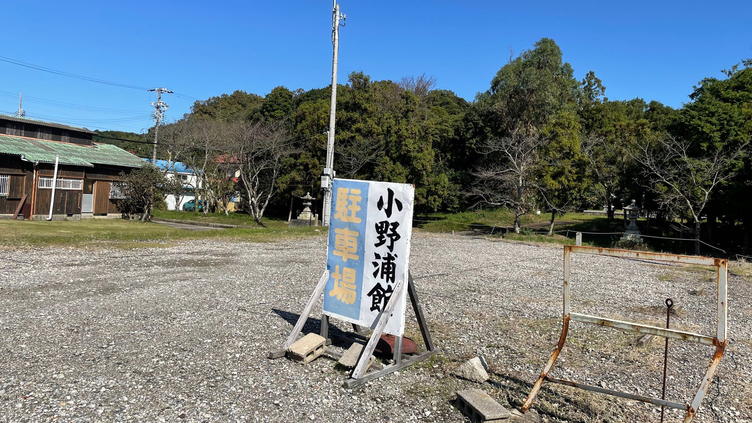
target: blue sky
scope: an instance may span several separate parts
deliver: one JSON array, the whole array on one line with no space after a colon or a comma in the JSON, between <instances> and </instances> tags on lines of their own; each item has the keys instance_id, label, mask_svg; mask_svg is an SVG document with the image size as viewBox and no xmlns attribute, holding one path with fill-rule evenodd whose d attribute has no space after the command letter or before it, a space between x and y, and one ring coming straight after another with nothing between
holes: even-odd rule
<instances>
[{"instance_id":1,"label":"blue sky","mask_svg":"<svg viewBox=\"0 0 752 423\"><path fill-rule=\"evenodd\" d=\"M500 67L544 36L557 41L579 80L591 69L605 83L607 98L657 100L673 107L681 107L696 84L704 77L722 77L721 70L752 56L752 1L633 1L629 2L585 1L547 1L529 2L430 0L340 0L341 9L348 17L341 31L339 83L345 83L349 72L361 70L375 79L400 80L403 76L431 75L437 78L437 88L448 89L469 100L486 89ZM264 95L276 86L308 89L328 86L331 75L331 0L300 0L138 1L28 1L5 2L3 25L4 42L0 56L50 69L143 88L166 87L178 93L166 96L168 121L176 119L188 112L193 101L239 90ZM0 61L0 113L13 113L18 107L18 93L23 93L26 116L98 129L144 132L152 124L150 102L156 99L153 93L73 79Z\"/></svg>"}]
</instances>

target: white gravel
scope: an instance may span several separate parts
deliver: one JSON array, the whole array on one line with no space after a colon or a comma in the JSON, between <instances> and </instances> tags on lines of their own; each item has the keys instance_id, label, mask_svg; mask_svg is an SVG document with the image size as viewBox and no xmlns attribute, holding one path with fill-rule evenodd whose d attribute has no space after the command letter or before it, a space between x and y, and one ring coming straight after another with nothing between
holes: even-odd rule
<instances>
[{"instance_id":1,"label":"white gravel","mask_svg":"<svg viewBox=\"0 0 752 423\"><path fill-rule=\"evenodd\" d=\"M325 267L325 237L267 243L192 241L168 248L120 250L55 248L0 250L0 422L162 422L295 422L299 421L342 422L464 421L451 401L456 390L479 386L506 406L519 406L559 338L561 306L562 247L503 242L462 235L435 235L414 233L410 265L435 344L443 351L438 357L350 391L341 387L348 375L324 357L304 366L285 359L267 360L268 351L281 347ZM708 272L690 273L676 267L604 257L577 257L573 269L573 311L653 324L665 325L665 298L673 297L678 309L671 326L712 335L715 325L715 280ZM659 397L664 340L654 340L644 347L631 347L636 335L582 324L573 324L565 353L552 374L558 377ZM729 281L730 346L695 422L752 422L752 292L752 281L731 274ZM657 407L551 385L534 404L542 421L659 421ZM684 342L670 342L669 399L689 403L714 349ZM453 368L474 355L484 356L491 370L491 382L480 386L448 375ZM304 331L319 331L320 304ZM421 345L418 328L410 323L408 333ZM677 421L678 413L671 412L667 421Z\"/></svg>"}]
</instances>

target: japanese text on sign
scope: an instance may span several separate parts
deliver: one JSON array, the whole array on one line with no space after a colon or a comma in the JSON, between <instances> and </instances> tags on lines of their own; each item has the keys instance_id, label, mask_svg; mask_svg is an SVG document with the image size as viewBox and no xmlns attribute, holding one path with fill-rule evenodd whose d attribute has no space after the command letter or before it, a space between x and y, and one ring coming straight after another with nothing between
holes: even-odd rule
<instances>
[{"instance_id":1,"label":"japanese text on sign","mask_svg":"<svg viewBox=\"0 0 752 423\"><path fill-rule=\"evenodd\" d=\"M412 185L377 182L335 179L329 235L329 250L327 264L331 277L325 286L324 313L361 325L373 327L392 296L398 281L407 279L409 252L411 234L414 191ZM402 335L404 328L404 312L405 296L403 291L396 308L385 329L387 333Z\"/></svg>"}]
</instances>

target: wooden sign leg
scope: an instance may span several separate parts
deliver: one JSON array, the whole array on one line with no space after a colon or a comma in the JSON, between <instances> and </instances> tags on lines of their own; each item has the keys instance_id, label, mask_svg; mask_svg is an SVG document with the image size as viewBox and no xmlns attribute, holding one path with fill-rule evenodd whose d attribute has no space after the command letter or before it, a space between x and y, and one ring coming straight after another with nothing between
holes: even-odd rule
<instances>
[{"instance_id":1,"label":"wooden sign leg","mask_svg":"<svg viewBox=\"0 0 752 423\"><path fill-rule=\"evenodd\" d=\"M296 340L307 320L314 305L318 300L329 278L329 271L325 270L317 285L304 310L301 314L292 331L285 342L284 347L280 350L274 350L269 353L268 358L273 359L284 357L286 351ZM328 319L326 325L325 325L322 317L322 333L325 326L328 331Z\"/></svg>"},{"instance_id":2,"label":"wooden sign leg","mask_svg":"<svg viewBox=\"0 0 752 423\"><path fill-rule=\"evenodd\" d=\"M424 315L420 306L418 296L410 272L408 278L408 292L421 332L427 350L421 354L403 358L401 353L403 337L396 337L393 360L392 364L381 370L365 373L367 363L381 335L393 308L389 310L385 310L379 318L378 324L362 352L357 365L350 378L343 385L348 388L352 388L425 360L440 351L433 344ZM396 294L390 299L387 309L392 305L398 294Z\"/></svg>"},{"instance_id":3,"label":"wooden sign leg","mask_svg":"<svg viewBox=\"0 0 752 423\"><path fill-rule=\"evenodd\" d=\"M401 336L395 336L395 344L393 354L393 364L398 365L399 365L401 361L402 351L402 345L403 337Z\"/></svg>"},{"instance_id":4,"label":"wooden sign leg","mask_svg":"<svg viewBox=\"0 0 752 423\"><path fill-rule=\"evenodd\" d=\"M363 350L359 359L358 363L352 373L352 378L359 379L364 375L369 360L374 351L377 344L389 319L395 308L402 294L402 288L404 281L400 279L393 292L395 293L390 298L386 308L382 311L377 324L366 346Z\"/></svg>"},{"instance_id":5,"label":"wooden sign leg","mask_svg":"<svg viewBox=\"0 0 752 423\"><path fill-rule=\"evenodd\" d=\"M327 345L330 344L330 341L328 333L329 331L329 316L326 315L322 313L321 318L320 336L322 336L326 341Z\"/></svg>"},{"instance_id":6,"label":"wooden sign leg","mask_svg":"<svg viewBox=\"0 0 752 423\"><path fill-rule=\"evenodd\" d=\"M427 350L433 352L434 348L428 327L421 307L419 301L417 292L411 272L408 270L408 292L416 318Z\"/></svg>"}]
</instances>

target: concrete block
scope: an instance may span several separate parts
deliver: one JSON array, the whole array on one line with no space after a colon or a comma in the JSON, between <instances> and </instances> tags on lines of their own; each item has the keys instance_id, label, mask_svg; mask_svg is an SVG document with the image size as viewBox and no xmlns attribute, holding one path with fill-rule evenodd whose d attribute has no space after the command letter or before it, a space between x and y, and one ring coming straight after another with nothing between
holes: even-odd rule
<instances>
[{"instance_id":1,"label":"concrete block","mask_svg":"<svg viewBox=\"0 0 752 423\"><path fill-rule=\"evenodd\" d=\"M457 392L457 404L459 409L473 421L480 422L495 422L510 419L511 413L483 391L479 389L469 389Z\"/></svg>"},{"instance_id":2,"label":"concrete block","mask_svg":"<svg viewBox=\"0 0 752 423\"><path fill-rule=\"evenodd\" d=\"M509 423L541 423L542 421L539 414L533 409L528 409L527 413L523 414L518 410L511 410L511 418L509 419Z\"/></svg>"},{"instance_id":3,"label":"concrete block","mask_svg":"<svg viewBox=\"0 0 752 423\"><path fill-rule=\"evenodd\" d=\"M478 383L485 383L489 378L487 371L487 366L482 357L474 357L456 368L452 372L452 374L458 377Z\"/></svg>"},{"instance_id":4,"label":"concrete block","mask_svg":"<svg viewBox=\"0 0 752 423\"><path fill-rule=\"evenodd\" d=\"M342 356L337 363L347 368L354 368L357 364L358 358L359 358L364 347L364 345L357 342L354 342L351 346ZM373 354L369 359L366 369L372 365L376 360Z\"/></svg>"},{"instance_id":5,"label":"concrete block","mask_svg":"<svg viewBox=\"0 0 752 423\"><path fill-rule=\"evenodd\" d=\"M287 351L287 356L292 359L304 363L309 363L324 353L326 349L326 339L318 334L310 333L298 340L289 347Z\"/></svg>"}]
</instances>

